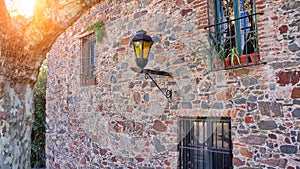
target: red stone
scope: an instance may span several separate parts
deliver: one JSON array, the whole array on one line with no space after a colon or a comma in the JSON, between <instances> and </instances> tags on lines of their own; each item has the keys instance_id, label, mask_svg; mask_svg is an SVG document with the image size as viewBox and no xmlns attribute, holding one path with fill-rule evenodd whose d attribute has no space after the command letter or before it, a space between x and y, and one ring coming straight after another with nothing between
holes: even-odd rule
<instances>
[{"instance_id":1,"label":"red stone","mask_svg":"<svg viewBox=\"0 0 300 169\"><path fill-rule=\"evenodd\" d=\"M143 82L142 87L143 88L145 88L148 84L148 82Z\"/></svg>"},{"instance_id":2,"label":"red stone","mask_svg":"<svg viewBox=\"0 0 300 169\"><path fill-rule=\"evenodd\" d=\"M184 1L182 0L176 0L176 4L177 6L181 6L184 5Z\"/></svg>"},{"instance_id":3,"label":"red stone","mask_svg":"<svg viewBox=\"0 0 300 169\"><path fill-rule=\"evenodd\" d=\"M244 165L245 163L245 162L238 158L235 157L232 159L233 165L238 167Z\"/></svg>"},{"instance_id":4,"label":"red stone","mask_svg":"<svg viewBox=\"0 0 300 169\"><path fill-rule=\"evenodd\" d=\"M250 116L246 117L245 118L245 123L254 123L253 117L248 117Z\"/></svg>"},{"instance_id":5,"label":"red stone","mask_svg":"<svg viewBox=\"0 0 300 169\"><path fill-rule=\"evenodd\" d=\"M154 130L163 132L167 131L167 127L159 120L155 120L153 124L153 128Z\"/></svg>"},{"instance_id":6,"label":"red stone","mask_svg":"<svg viewBox=\"0 0 300 169\"><path fill-rule=\"evenodd\" d=\"M86 160L84 156L81 160L81 164L86 164Z\"/></svg>"},{"instance_id":7,"label":"red stone","mask_svg":"<svg viewBox=\"0 0 300 169\"><path fill-rule=\"evenodd\" d=\"M165 165L169 166L170 164L171 163L167 160L164 161Z\"/></svg>"},{"instance_id":8,"label":"red stone","mask_svg":"<svg viewBox=\"0 0 300 169\"><path fill-rule=\"evenodd\" d=\"M145 161L144 160L144 159L140 157L136 157L135 159L136 159L138 163Z\"/></svg>"},{"instance_id":9,"label":"red stone","mask_svg":"<svg viewBox=\"0 0 300 169\"><path fill-rule=\"evenodd\" d=\"M298 83L300 79L300 71L294 71L291 76L291 81L292 85L294 85Z\"/></svg>"},{"instance_id":10,"label":"red stone","mask_svg":"<svg viewBox=\"0 0 300 169\"><path fill-rule=\"evenodd\" d=\"M280 34L287 33L288 27L287 25L283 25L279 28Z\"/></svg>"},{"instance_id":11,"label":"red stone","mask_svg":"<svg viewBox=\"0 0 300 169\"><path fill-rule=\"evenodd\" d=\"M164 124L169 125L173 125L173 121L168 120L164 122L166 123Z\"/></svg>"},{"instance_id":12,"label":"red stone","mask_svg":"<svg viewBox=\"0 0 300 169\"><path fill-rule=\"evenodd\" d=\"M126 126L126 125L125 121L117 121L117 123L124 127Z\"/></svg>"},{"instance_id":13,"label":"red stone","mask_svg":"<svg viewBox=\"0 0 300 169\"><path fill-rule=\"evenodd\" d=\"M125 51L127 49L124 47L119 48L117 49L118 53L120 51Z\"/></svg>"},{"instance_id":14,"label":"red stone","mask_svg":"<svg viewBox=\"0 0 300 169\"><path fill-rule=\"evenodd\" d=\"M80 144L80 143L81 142L77 141L73 143L77 146L81 145Z\"/></svg>"},{"instance_id":15,"label":"red stone","mask_svg":"<svg viewBox=\"0 0 300 169\"><path fill-rule=\"evenodd\" d=\"M289 72L281 72L277 74L277 77L280 79L276 82L278 83L282 86L289 84L290 80L289 82Z\"/></svg>"},{"instance_id":16,"label":"red stone","mask_svg":"<svg viewBox=\"0 0 300 169\"><path fill-rule=\"evenodd\" d=\"M100 149L100 153L101 155L105 155L107 152L108 151L104 149Z\"/></svg>"},{"instance_id":17,"label":"red stone","mask_svg":"<svg viewBox=\"0 0 300 169\"><path fill-rule=\"evenodd\" d=\"M61 168L59 164L57 163L54 164L54 165L56 169L60 169Z\"/></svg>"},{"instance_id":18,"label":"red stone","mask_svg":"<svg viewBox=\"0 0 300 169\"><path fill-rule=\"evenodd\" d=\"M151 143L147 142L146 141L145 146L149 146L150 144Z\"/></svg>"},{"instance_id":19,"label":"red stone","mask_svg":"<svg viewBox=\"0 0 300 169\"><path fill-rule=\"evenodd\" d=\"M99 154L99 151L97 149L93 149L93 153L95 154Z\"/></svg>"},{"instance_id":20,"label":"red stone","mask_svg":"<svg viewBox=\"0 0 300 169\"><path fill-rule=\"evenodd\" d=\"M151 131L150 129L149 134L153 136L154 135L156 135L156 132L152 130Z\"/></svg>"},{"instance_id":21,"label":"red stone","mask_svg":"<svg viewBox=\"0 0 300 169\"><path fill-rule=\"evenodd\" d=\"M300 98L300 87L295 87L292 91L291 98L296 99L296 98Z\"/></svg>"},{"instance_id":22,"label":"red stone","mask_svg":"<svg viewBox=\"0 0 300 169\"><path fill-rule=\"evenodd\" d=\"M122 38L121 45L128 45L130 41L130 37L128 37L123 39Z\"/></svg>"},{"instance_id":23,"label":"red stone","mask_svg":"<svg viewBox=\"0 0 300 169\"><path fill-rule=\"evenodd\" d=\"M191 10L193 9L184 9L181 11L181 15L184 16L188 13L193 11Z\"/></svg>"},{"instance_id":24,"label":"red stone","mask_svg":"<svg viewBox=\"0 0 300 169\"><path fill-rule=\"evenodd\" d=\"M197 86L200 82L200 80L197 76L196 81Z\"/></svg>"},{"instance_id":25,"label":"red stone","mask_svg":"<svg viewBox=\"0 0 300 169\"><path fill-rule=\"evenodd\" d=\"M289 71L287 72L279 72L277 75L277 77L280 79L276 82L278 83L282 86L283 86L287 85L291 83L293 85L297 84L299 82L300 76L300 72L298 71Z\"/></svg>"},{"instance_id":26,"label":"red stone","mask_svg":"<svg viewBox=\"0 0 300 169\"><path fill-rule=\"evenodd\" d=\"M294 124L291 122L287 122L286 121L285 126L290 127Z\"/></svg>"},{"instance_id":27,"label":"red stone","mask_svg":"<svg viewBox=\"0 0 300 169\"><path fill-rule=\"evenodd\" d=\"M240 152L242 156L250 158L252 158L253 154L252 152L248 151L248 149L243 147L241 149L240 147Z\"/></svg>"},{"instance_id":28,"label":"red stone","mask_svg":"<svg viewBox=\"0 0 300 169\"><path fill-rule=\"evenodd\" d=\"M116 157L112 157L111 160L111 161L116 162L117 162L117 161Z\"/></svg>"},{"instance_id":29,"label":"red stone","mask_svg":"<svg viewBox=\"0 0 300 169\"><path fill-rule=\"evenodd\" d=\"M99 112L102 112L103 108L103 105L101 104L97 106L99 107L98 108Z\"/></svg>"},{"instance_id":30,"label":"red stone","mask_svg":"<svg viewBox=\"0 0 300 169\"><path fill-rule=\"evenodd\" d=\"M139 128L141 128L139 124L138 124L136 125L135 126L135 130L137 131L141 129Z\"/></svg>"}]
</instances>

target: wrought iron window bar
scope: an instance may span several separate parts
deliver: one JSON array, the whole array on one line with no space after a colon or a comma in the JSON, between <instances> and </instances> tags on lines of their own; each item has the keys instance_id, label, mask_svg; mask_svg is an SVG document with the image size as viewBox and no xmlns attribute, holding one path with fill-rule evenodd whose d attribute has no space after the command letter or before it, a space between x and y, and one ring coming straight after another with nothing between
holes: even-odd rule
<instances>
[{"instance_id":1,"label":"wrought iron window bar","mask_svg":"<svg viewBox=\"0 0 300 169\"><path fill-rule=\"evenodd\" d=\"M227 169L232 168L232 150L231 133L231 129L230 118L203 118L197 119L185 118L181 118L179 122L180 126L180 136L181 140L178 146L179 150L179 169L215 169L220 168ZM221 125L218 127L214 128L214 126Z\"/></svg>"},{"instance_id":2,"label":"wrought iron window bar","mask_svg":"<svg viewBox=\"0 0 300 169\"><path fill-rule=\"evenodd\" d=\"M254 13L250 15L247 15L233 19L226 21L214 24L209 25L204 27L204 29L205 29L215 26L222 25L227 23L227 24L233 21L242 20L240 19L246 18L257 15L262 15L265 13L261 12L257 12L259 13Z\"/></svg>"}]
</instances>

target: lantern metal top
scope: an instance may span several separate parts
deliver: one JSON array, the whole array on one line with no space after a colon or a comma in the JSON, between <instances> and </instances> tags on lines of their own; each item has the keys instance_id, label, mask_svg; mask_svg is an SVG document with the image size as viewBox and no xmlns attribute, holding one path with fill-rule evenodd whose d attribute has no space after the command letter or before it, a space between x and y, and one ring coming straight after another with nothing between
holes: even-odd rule
<instances>
[{"instance_id":1,"label":"lantern metal top","mask_svg":"<svg viewBox=\"0 0 300 169\"><path fill-rule=\"evenodd\" d=\"M136 32L135 36L133 37L132 41L138 41L142 40L147 41L151 41L153 44L153 42L152 38L148 35L147 36L146 31L142 30L138 30L140 31Z\"/></svg>"}]
</instances>

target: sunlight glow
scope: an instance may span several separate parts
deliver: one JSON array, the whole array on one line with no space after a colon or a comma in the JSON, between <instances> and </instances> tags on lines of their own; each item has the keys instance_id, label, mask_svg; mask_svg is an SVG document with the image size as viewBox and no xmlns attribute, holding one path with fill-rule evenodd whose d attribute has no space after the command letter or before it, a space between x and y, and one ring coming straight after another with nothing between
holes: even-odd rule
<instances>
[{"instance_id":1,"label":"sunlight glow","mask_svg":"<svg viewBox=\"0 0 300 169\"><path fill-rule=\"evenodd\" d=\"M9 11L11 16L15 16L20 15L27 17L29 17L33 16L34 0L5 0L6 6L8 10Z\"/></svg>"}]
</instances>

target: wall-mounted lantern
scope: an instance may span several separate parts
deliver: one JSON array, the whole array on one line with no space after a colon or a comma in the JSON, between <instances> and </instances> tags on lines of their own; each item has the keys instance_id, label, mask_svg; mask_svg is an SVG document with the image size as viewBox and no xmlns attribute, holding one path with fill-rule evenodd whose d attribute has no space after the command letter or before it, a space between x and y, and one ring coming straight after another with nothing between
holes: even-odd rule
<instances>
[{"instance_id":1,"label":"wall-mounted lantern","mask_svg":"<svg viewBox=\"0 0 300 169\"><path fill-rule=\"evenodd\" d=\"M148 56L153 43L153 42L152 38L148 35L147 35L145 31L141 30L137 32L133 38L132 41L133 46L136 58L136 63L142 70L147 65L148 61Z\"/></svg>"},{"instance_id":2,"label":"wall-mounted lantern","mask_svg":"<svg viewBox=\"0 0 300 169\"><path fill-rule=\"evenodd\" d=\"M136 32L135 36L132 39L132 43L135 55L135 59L136 63L139 68L130 68L134 71L140 73L145 73L145 77L147 80L149 76L150 78L153 82L159 89L167 98L171 98L172 96L172 90L168 90L168 89L164 92L158 85L155 80L154 80L150 74L154 74L159 75L172 77L173 76L169 73L164 71L159 71L148 69L144 69L146 66L148 62L148 59L149 53L153 43L154 43L152 39L149 35L146 34L146 31L142 30Z\"/></svg>"}]
</instances>

